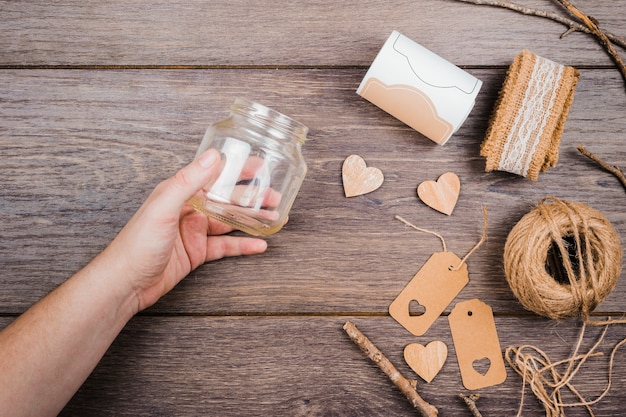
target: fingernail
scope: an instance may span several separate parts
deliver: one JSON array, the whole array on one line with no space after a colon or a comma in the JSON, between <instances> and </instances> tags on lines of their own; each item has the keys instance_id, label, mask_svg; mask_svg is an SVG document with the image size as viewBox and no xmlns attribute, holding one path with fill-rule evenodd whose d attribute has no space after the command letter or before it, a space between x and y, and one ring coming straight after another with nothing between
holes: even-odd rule
<instances>
[{"instance_id":1,"label":"fingernail","mask_svg":"<svg viewBox=\"0 0 626 417\"><path fill-rule=\"evenodd\" d=\"M204 168L208 168L212 166L216 162L218 158L218 153L213 150L209 150L201 155L198 160L200 166Z\"/></svg>"},{"instance_id":2,"label":"fingernail","mask_svg":"<svg viewBox=\"0 0 626 417\"><path fill-rule=\"evenodd\" d=\"M256 242L255 252L258 253L262 253L266 251L268 247L267 241L259 239L258 242L257 244Z\"/></svg>"}]
</instances>

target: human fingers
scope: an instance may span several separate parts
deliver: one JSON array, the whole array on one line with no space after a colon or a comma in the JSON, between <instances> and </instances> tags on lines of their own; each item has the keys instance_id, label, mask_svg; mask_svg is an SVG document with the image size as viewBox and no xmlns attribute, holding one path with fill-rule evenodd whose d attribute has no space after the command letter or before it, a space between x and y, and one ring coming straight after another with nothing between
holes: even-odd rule
<instances>
[{"instance_id":1,"label":"human fingers","mask_svg":"<svg viewBox=\"0 0 626 417\"><path fill-rule=\"evenodd\" d=\"M261 239L248 237L241 237L226 235L220 236L208 236L207 241L206 262L220 259L226 257L245 255L250 255L263 253L267 248L267 242Z\"/></svg>"},{"instance_id":2,"label":"human fingers","mask_svg":"<svg viewBox=\"0 0 626 417\"><path fill-rule=\"evenodd\" d=\"M260 187L253 183L236 185L232 191L230 197L231 202L243 207L262 207L271 209L275 209L280 204L282 197L281 193L271 188L266 188Z\"/></svg>"},{"instance_id":3,"label":"human fingers","mask_svg":"<svg viewBox=\"0 0 626 417\"><path fill-rule=\"evenodd\" d=\"M253 179L257 175L257 171L258 171L263 167L265 163L265 159L257 156L251 156L247 158L247 159L240 173L239 177L239 181L244 181Z\"/></svg>"},{"instance_id":4,"label":"human fingers","mask_svg":"<svg viewBox=\"0 0 626 417\"><path fill-rule=\"evenodd\" d=\"M229 233L235 230L232 226L209 217L208 222L208 226L207 235L221 235Z\"/></svg>"},{"instance_id":5,"label":"human fingers","mask_svg":"<svg viewBox=\"0 0 626 417\"><path fill-rule=\"evenodd\" d=\"M218 171L220 155L218 151L214 149L210 149L202 154L188 165L181 169L172 177L164 181L157 187L159 192L157 193L155 198L159 200L157 206L162 213L179 214L187 201L192 197L216 175Z\"/></svg>"}]
</instances>

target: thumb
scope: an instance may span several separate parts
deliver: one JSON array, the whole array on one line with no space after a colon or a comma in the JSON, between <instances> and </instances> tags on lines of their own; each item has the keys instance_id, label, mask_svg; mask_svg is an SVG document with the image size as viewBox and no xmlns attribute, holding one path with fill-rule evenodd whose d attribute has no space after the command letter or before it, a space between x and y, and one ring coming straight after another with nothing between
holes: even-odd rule
<instances>
[{"instance_id":1,"label":"thumb","mask_svg":"<svg viewBox=\"0 0 626 417\"><path fill-rule=\"evenodd\" d=\"M161 185L162 189L159 205L164 212L179 213L187 201L193 196L216 175L219 164L216 163L220 158L219 152L214 149L209 149L188 165L181 169L172 177L164 181Z\"/></svg>"}]
</instances>

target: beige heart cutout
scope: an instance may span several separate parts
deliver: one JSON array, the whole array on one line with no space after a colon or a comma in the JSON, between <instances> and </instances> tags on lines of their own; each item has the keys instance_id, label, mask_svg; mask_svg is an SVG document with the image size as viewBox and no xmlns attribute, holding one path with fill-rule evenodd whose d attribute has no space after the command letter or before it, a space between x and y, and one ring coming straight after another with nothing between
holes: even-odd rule
<instances>
[{"instance_id":1,"label":"beige heart cutout","mask_svg":"<svg viewBox=\"0 0 626 417\"><path fill-rule=\"evenodd\" d=\"M382 171L380 169L372 167L367 167L365 161L359 155L350 155L344 162L342 168L342 177L344 190L346 197L351 197L365 194L373 191L377 189L382 185L384 178Z\"/></svg>"},{"instance_id":2,"label":"beige heart cutout","mask_svg":"<svg viewBox=\"0 0 626 417\"><path fill-rule=\"evenodd\" d=\"M417 187L417 193L420 199L426 204L432 208L447 215L451 215L454 209L458 199L460 191L460 180L458 176L450 171L441 175L436 182L431 180L424 181Z\"/></svg>"},{"instance_id":3,"label":"beige heart cutout","mask_svg":"<svg viewBox=\"0 0 626 417\"><path fill-rule=\"evenodd\" d=\"M405 346L404 353L404 358L408 365L421 377L429 384L439 372L443 366L446 360L448 352L447 345L441 341L433 341L424 346L418 343L412 343Z\"/></svg>"}]
</instances>

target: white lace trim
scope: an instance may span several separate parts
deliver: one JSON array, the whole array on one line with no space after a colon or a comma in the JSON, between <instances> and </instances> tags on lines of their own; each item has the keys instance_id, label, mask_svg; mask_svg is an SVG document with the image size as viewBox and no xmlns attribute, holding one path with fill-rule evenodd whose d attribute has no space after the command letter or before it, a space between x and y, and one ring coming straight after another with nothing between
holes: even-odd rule
<instances>
[{"instance_id":1,"label":"white lace trim","mask_svg":"<svg viewBox=\"0 0 626 417\"><path fill-rule=\"evenodd\" d=\"M541 57L537 56L528 86L525 91L521 106L516 115L503 149L498 169L526 176L548 119L556 97L557 89L563 73L563 66Z\"/></svg>"}]
</instances>

